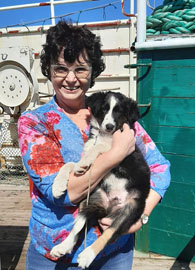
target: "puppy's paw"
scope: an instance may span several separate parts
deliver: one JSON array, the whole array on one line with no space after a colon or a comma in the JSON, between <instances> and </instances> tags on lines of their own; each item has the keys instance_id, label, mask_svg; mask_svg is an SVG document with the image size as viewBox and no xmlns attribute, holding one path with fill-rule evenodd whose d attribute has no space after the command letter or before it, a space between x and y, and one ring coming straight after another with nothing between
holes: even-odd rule
<instances>
[{"instance_id":1,"label":"puppy's paw","mask_svg":"<svg viewBox=\"0 0 195 270\"><path fill-rule=\"evenodd\" d=\"M78 175L82 175L83 174L87 171L90 166L89 164L89 166L85 166L81 167L78 165L79 166L76 165L74 169L74 173Z\"/></svg>"},{"instance_id":2,"label":"puppy's paw","mask_svg":"<svg viewBox=\"0 0 195 270\"><path fill-rule=\"evenodd\" d=\"M89 246L89 247L84 250L84 251L79 254L77 262L78 262L79 266L80 267L84 269L88 267L90 267L88 266L92 263L96 256L91 246Z\"/></svg>"},{"instance_id":3,"label":"puppy's paw","mask_svg":"<svg viewBox=\"0 0 195 270\"><path fill-rule=\"evenodd\" d=\"M66 182L65 184L62 189L62 185L58 186L60 185L53 185L52 187L52 191L53 197L57 199L61 197L63 195L67 188L66 186Z\"/></svg>"},{"instance_id":4,"label":"puppy's paw","mask_svg":"<svg viewBox=\"0 0 195 270\"><path fill-rule=\"evenodd\" d=\"M70 254L72 251L72 246L70 246L66 245L63 241L61 244L55 246L55 248L54 246L50 252L50 254L52 257L59 258L65 255L66 254Z\"/></svg>"},{"instance_id":5,"label":"puppy's paw","mask_svg":"<svg viewBox=\"0 0 195 270\"><path fill-rule=\"evenodd\" d=\"M82 174L83 174L88 170L92 163L91 160L87 159L82 159L76 164L75 164L74 168L74 172L79 175Z\"/></svg>"},{"instance_id":6,"label":"puppy's paw","mask_svg":"<svg viewBox=\"0 0 195 270\"><path fill-rule=\"evenodd\" d=\"M57 199L61 197L65 192L67 188L67 185L69 177L70 172L73 170L75 164L73 163L68 163L64 165L60 168L60 169L56 177L52 186L52 193L54 197L55 198Z\"/></svg>"}]
</instances>

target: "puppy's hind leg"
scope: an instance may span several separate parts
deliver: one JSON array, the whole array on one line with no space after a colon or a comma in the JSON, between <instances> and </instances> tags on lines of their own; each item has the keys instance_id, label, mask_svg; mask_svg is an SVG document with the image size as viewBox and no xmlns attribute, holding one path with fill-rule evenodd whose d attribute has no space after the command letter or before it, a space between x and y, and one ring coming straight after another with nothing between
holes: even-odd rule
<instances>
[{"instance_id":1,"label":"puppy's hind leg","mask_svg":"<svg viewBox=\"0 0 195 270\"><path fill-rule=\"evenodd\" d=\"M70 254L72 252L73 248L76 243L78 239L79 232L81 231L84 226L86 222L86 218L81 214L77 214L79 215L76 217L74 225L72 230L66 239L61 243L52 248L50 254L52 257L56 257L59 258L68 253Z\"/></svg>"},{"instance_id":2,"label":"puppy's hind leg","mask_svg":"<svg viewBox=\"0 0 195 270\"><path fill-rule=\"evenodd\" d=\"M84 269L88 267L99 253L107 244L115 233L115 229L111 227L107 229L104 232L91 246L87 247L84 251L79 254L77 262L78 262L79 266L80 267Z\"/></svg>"}]
</instances>

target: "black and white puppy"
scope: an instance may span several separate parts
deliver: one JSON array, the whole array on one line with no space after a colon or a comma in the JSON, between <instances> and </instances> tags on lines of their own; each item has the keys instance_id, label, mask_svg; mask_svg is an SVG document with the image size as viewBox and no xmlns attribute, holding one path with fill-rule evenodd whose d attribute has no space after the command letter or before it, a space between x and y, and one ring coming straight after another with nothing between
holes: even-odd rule
<instances>
[{"instance_id":1,"label":"black and white puppy","mask_svg":"<svg viewBox=\"0 0 195 270\"><path fill-rule=\"evenodd\" d=\"M104 217L109 217L113 221L110 227L104 231L100 237L90 246L85 249L79 256L78 261L80 267L85 268L89 266L97 255L106 245L106 244L115 240L120 236L128 231L129 228L138 221L143 213L145 206L145 202L149 192L150 186L150 170L140 151L136 145L135 151L124 159L117 167L113 169L106 175L95 189L91 192L88 203L85 199L81 204L80 210L72 230L67 238L63 242L56 246L51 251L51 256L60 257L67 253L71 253L76 242L77 242L79 233L81 231L88 220L94 219L98 220ZM133 129L135 122L141 118L138 109L137 103L133 100L119 93L109 92L100 92L92 95L87 98L87 106L91 108L92 115L90 136L84 147L84 155L77 164L71 163L66 164L54 181L53 188L53 195L57 198L61 196L66 188L66 184L63 179L68 179L70 171L74 170L77 173L84 173L96 159L98 155L111 149L112 143L112 135L116 130L121 129L125 122Z\"/></svg>"}]
</instances>

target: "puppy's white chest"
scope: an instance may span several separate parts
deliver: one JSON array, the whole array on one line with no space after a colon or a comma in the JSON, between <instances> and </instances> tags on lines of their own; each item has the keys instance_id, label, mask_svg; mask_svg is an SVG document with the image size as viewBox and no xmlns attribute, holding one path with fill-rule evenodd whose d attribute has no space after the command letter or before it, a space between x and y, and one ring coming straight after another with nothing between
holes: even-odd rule
<instances>
[{"instance_id":1,"label":"puppy's white chest","mask_svg":"<svg viewBox=\"0 0 195 270\"><path fill-rule=\"evenodd\" d=\"M112 144L112 136L102 135L98 135L100 136L97 136L96 140L96 144L101 144L108 145L106 146L111 148Z\"/></svg>"},{"instance_id":2,"label":"puppy's white chest","mask_svg":"<svg viewBox=\"0 0 195 270\"><path fill-rule=\"evenodd\" d=\"M112 136L103 136L99 134L95 135L92 139L91 137L86 143L84 147L84 151L86 152L90 152L93 147L96 146L100 145L104 145L105 149L105 151L107 151L111 149L112 143Z\"/></svg>"},{"instance_id":3,"label":"puppy's white chest","mask_svg":"<svg viewBox=\"0 0 195 270\"><path fill-rule=\"evenodd\" d=\"M104 182L107 187L107 191L108 189L107 195L110 201L115 201L118 206L122 207L125 203L127 199L128 195L128 193L125 187L127 182L127 179L121 179L123 178L118 179L114 174L109 173L104 179Z\"/></svg>"}]
</instances>

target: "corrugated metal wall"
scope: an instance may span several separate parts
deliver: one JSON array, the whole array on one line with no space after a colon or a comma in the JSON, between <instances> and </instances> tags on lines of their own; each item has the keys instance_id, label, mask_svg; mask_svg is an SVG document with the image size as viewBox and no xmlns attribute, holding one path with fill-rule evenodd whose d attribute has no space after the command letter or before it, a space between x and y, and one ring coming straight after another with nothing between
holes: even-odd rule
<instances>
[{"instance_id":1,"label":"corrugated metal wall","mask_svg":"<svg viewBox=\"0 0 195 270\"><path fill-rule=\"evenodd\" d=\"M195 67L195 48L189 48L187 49L172 49L156 50L145 52L141 50L138 54L138 63L152 63L152 67L149 69L145 67L138 68L138 82L139 102L144 103L151 102L151 109L148 115L144 119L142 123L162 153L171 163L171 171L172 179L171 184L161 204L159 204L152 214L148 228L142 234L142 239L148 239L148 250L151 251L191 261L195 252L195 240L194 236L195 232L195 85L194 81ZM138 233L138 248L142 250L142 244Z\"/></svg>"}]
</instances>

